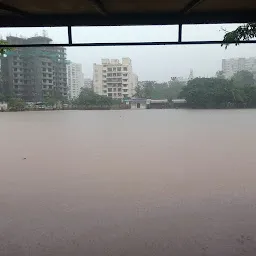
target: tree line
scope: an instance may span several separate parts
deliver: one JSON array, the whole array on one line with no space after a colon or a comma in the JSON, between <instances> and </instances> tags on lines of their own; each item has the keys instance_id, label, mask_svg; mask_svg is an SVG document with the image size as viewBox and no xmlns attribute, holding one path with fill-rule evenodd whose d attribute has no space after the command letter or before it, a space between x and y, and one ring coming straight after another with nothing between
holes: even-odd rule
<instances>
[{"instance_id":1,"label":"tree line","mask_svg":"<svg viewBox=\"0 0 256 256\"><path fill-rule=\"evenodd\" d=\"M248 71L240 71L234 74L230 79L226 79L222 71L217 71L216 77L208 78L196 78L191 80L186 83L175 79L173 79L168 82L159 83L155 81L144 81L139 83L135 90L136 91L134 97L156 99L168 99L171 108L172 99L183 98L187 101L186 107L193 108L256 108L256 82L252 73ZM76 99L69 101L65 98L57 97L58 95L52 95L45 98L44 102L46 106L54 106L57 102L69 104L73 109L100 109L123 108L127 106L119 100L116 100L106 96L102 96L94 93L92 89L82 88L80 95ZM5 95L0 93L0 101L7 101L10 108L14 110L21 110L25 109L25 101L12 95Z\"/></svg>"},{"instance_id":2,"label":"tree line","mask_svg":"<svg viewBox=\"0 0 256 256\"><path fill-rule=\"evenodd\" d=\"M196 78L189 81L187 83L179 81L175 79L165 83L158 83L154 81L147 81L141 82L139 86L137 86L135 96L137 97L155 99L167 99L172 107L171 101L178 98L185 99L187 102L186 107L193 108L256 108L256 82L252 73L248 71L237 71L230 79L226 79L222 71L217 71L216 77L208 78Z\"/></svg>"},{"instance_id":3,"label":"tree line","mask_svg":"<svg viewBox=\"0 0 256 256\"><path fill-rule=\"evenodd\" d=\"M225 79L222 72L217 72L217 77L211 78L196 78L192 80L188 81L187 85L183 88L179 95L179 98L185 98L187 102L187 107L194 108L256 108L256 83L253 74L248 71L239 71L232 76L231 79Z\"/></svg>"},{"instance_id":4,"label":"tree line","mask_svg":"<svg viewBox=\"0 0 256 256\"><path fill-rule=\"evenodd\" d=\"M178 98L179 95L182 90L186 85L186 83L177 79L173 78L173 79L167 82L159 83L155 81L141 81L135 89L135 93L134 97L142 98L155 99L167 99L171 102L172 99Z\"/></svg>"}]
</instances>

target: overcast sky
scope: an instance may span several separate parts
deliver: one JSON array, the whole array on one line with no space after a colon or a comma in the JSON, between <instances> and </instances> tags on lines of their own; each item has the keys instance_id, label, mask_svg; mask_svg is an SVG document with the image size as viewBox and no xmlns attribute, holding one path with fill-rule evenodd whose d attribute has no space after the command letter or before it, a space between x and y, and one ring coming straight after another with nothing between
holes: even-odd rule
<instances>
[{"instance_id":1,"label":"overcast sky","mask_svg":"<svg viewBox=\"0 0 256 256\"><path fill-rule=\"evenodd\" d=\"M252 57L256 56L256 45L250 45L230 46L227 50L219 45L189 45L185 46L138 46L116 47L71 47L67 48L67 58L72 61L82 64L85 77L92 77L92 69L93 63L100 63L102 58L115 58L130 57L132 60L133 70L138 76L140 80L145 80L168 81L173 76L177 76L188 77L191 68L194 72L194 76L211 76L215 74L217 70L221 70L221 61L223 58L244 57ZM74 27L72 30L74 43L89 42L111 42L154 41L177 41L178 26L141 26L133 27ZM232 30L238 26L230 23L229 25L189 25L183 26L183 40L222 40L224 33L223 29ZM68 39L66 26L59 28L1 28L0 33L3 39L8 35L28 37L37 35L42 35L44 29L48 37L52 38L54 43L67 43Z\"/></svg>"}]
</instances>

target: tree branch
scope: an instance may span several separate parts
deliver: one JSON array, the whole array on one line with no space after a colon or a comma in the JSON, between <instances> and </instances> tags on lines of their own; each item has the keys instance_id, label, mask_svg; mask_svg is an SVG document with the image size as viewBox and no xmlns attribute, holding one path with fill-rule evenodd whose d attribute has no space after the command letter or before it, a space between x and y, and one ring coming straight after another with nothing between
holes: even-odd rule
<instances>
[{"instance_id":1,"label":"tree branch","mask_svg":"<svg viewBox=\"0 0 256 256\"><path fill-rule=\"evenodd\" d=\"M224 35L223 42L221 46L225 46L226 50L230 43L234 43L235 41L235 45L240 45L238 44L242 41L247 41L256 37L256 23L248 23L238 27L238 28L233 31L228 32Z\"/></svg>"}]
</instances>

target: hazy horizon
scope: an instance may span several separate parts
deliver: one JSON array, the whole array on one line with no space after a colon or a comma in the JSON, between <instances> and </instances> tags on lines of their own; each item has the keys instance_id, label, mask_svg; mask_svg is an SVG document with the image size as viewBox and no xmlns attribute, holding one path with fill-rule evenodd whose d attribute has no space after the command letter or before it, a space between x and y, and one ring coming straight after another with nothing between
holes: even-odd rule
<instances>
[{"instance_id":1,"label":"hazy horizon","mask_svg":"<svg viewBox=\"0 0 256 256\"><path fill-rule=\"evenodd\" d=\"M254 57L253 51L256 50L256 45L247 45L229 46L227 50L219 45L191 45L147 46L117 46L95 47L67 47L67 59L73 62L82 63L84 78L92 78L93 63L101 63L101 58L114 58L119 59L123 57L127 57L131 58L133 67L133 72L137 74L140 81L147 80L152 80L160 82L168 81L173 76L188 78L191 68L194 72L194 76L210 77L215 75L216 71L221 70L221 61L226 58L249 57ZM72 27L73 43L112 42L130 42L134 41L138 42L147 41L177 41L178 29L178 25L170 25L166 26L128 26L122 27L118 26L114 27ZM219 24L217 25L183 25L183 41L200 40L222 40L225 30L232 30L238 26L238 24ZM39 35L43 35L44 29L47 36L53 40L53 43L68 43L67 27L50 27L48 28L0 28L0 35L4 40L8 35L28 37Z\"/></svg>"}]
</instances>

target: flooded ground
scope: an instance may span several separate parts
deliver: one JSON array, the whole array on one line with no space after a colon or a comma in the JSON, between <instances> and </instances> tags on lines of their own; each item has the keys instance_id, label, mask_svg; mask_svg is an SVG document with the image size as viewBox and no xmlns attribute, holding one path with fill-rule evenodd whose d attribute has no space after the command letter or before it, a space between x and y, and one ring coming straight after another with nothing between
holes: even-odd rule
<instances>
[{"instance_id":1,"label":"flooded ground","mask_svg":"<svg viewBox=\"0 0 256 256\"><path fill-rule=\"evenodd\" d=\"M0 256L75 256L94 255L123 256L190 256L207 255L211 256L256 255L256 110L145 110L131 111L75 111L0 113Z\"/></svg>"}]
</instances>

